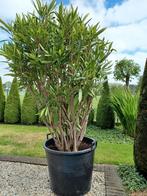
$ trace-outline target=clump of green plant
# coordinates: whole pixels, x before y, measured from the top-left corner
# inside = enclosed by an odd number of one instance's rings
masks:
[[[136,125],[137,115],[138,108],[139,94],[137,93],[133,95],[130,91],[129,89],[123,88],[118,88],[120,89],[115,89],[113,92],[111,101],[112,105],[112,106],[118,117],[120,121],[123,128],[124,133],[130,135],[128,136],[134,137]]]
[[[17,77],[21,85],[26,88],[29,88],[35,95],[42,120],[48,128],[51,134],[57,148],[62,151],[78,151],[85,134],[88,121],[88,117],[92,107],[92,99],[98,94],[101,83],[109,72],[111,67],[107,57],[112,53],[112,43],[104,39],[101,34],[106,29],[100,27],[99,23],[94,25],[90,25],[87,16],[80,16],[77,9],[72,6],[68,9],[61,4],[60,6],[56,7],[56,1],[54,0],[49,4],[36,0],[34,4],[36,11],[22,16],[17,15],[15,20],[11,23],[6,23],[0,19],[1,28],[10,34],[10,40],[4,43],[0,51],[0,54],[6,58],[10,67],[11,75]]]
[[[109,87],[107,77],[106,80],[103,85],[102,94],[97,107],[96,124],[98,126],[102,128],[103,129],[112,129],[114,128],[115,120],[113,109],[111,105],[111,100]]]
[[[126,188],[127,190],[131,192],[136,191],[141,191],[147,188],[147,182],[145,178],[137,172],[136,168],[134,166],[122,165],[123,166],[119,166],[118,171],[120,177],[121,177],[123,184]]]
[[[0,122],[3,122],[4,120],[4,116],[5,102],[5,97],[2,83],[1,76],[0,79]]]
[[[29,90],[28,88],[27,90],[24,97],[21,110],[21,123],[29,125],[29,124],[33,124],[37,123],[37,108],[36,101],[34,95],[33,96]]]
[[[15,77],[13,80],[9,94],[7,98],[4,114],[4,121],[5,123],[9,123],[11,124],[20,122],[20,100],[18,88],[17,80]]]

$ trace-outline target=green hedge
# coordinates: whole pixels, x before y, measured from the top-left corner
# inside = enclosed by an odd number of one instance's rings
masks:
[[[21,123],[24,124],[36,124],[38,119],[37,112],[37,108],[35,98],[28,89],[25,94],[25,95],[22,106],[21,113]]]
[[[0,79],[0,122],[4,122],[4,116],[5,102],[5,97],[3,87],[1,77]]]
[[[4,113],[4,122],[7,123],[14,124],[20,122],[20,99],[18,89],[17,79],[15,77],[13,80],[9,94],[7,98],[7,100]]]

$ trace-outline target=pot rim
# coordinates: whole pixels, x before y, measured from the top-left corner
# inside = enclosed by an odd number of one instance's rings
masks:
[[[90,147],[86,149],[75,152],[61,151],[54,150],[47,147],[47,145],[46,145],[49,140],[53,140],[53,138],[48,139],[45,141],[43,146],[45,150],[53,154],[55,154],[60,155],[58,154],[63,155],[68,155],[66,156],[71,155],[77,155],[84,154],[89,152],[94,151],[97,146],[97,141],[96,140],[92,138],[85,137],[83,138],[89,139],[93,142],[91,142],[91,147]]]

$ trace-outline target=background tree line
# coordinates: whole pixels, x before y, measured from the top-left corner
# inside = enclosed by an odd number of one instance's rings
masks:
[[[38,121],[38,114],[35,98],[36,97],[32,96],[28,89],[26,90],[24,98],[22,104],[21,104],[19,91],[17,79],[15,78],[13,79],[12,84],[9,82],[5,83],[4,87],[6,86],[5,90],[6,94],[5,96],[3,85],[0,77],[0,122],[8,123],[9,124],[13,124],[20,123],[29,125],[30,124],[36,124]],[[10,89],[9,94],[7,91],[8,87]]]

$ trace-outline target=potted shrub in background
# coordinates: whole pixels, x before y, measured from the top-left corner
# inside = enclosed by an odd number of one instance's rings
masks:
[[[11,38],[8,42],[4,43],[1,49],[0,54],[7,58],[11,75],[17,77],[21,85],[29,89],[36,97],[41,118],[49,130],[51,137],[47,139],[44,146],[47,157],[52,190],[59,195],[82,195],[89,191],[91,183],[93,164],[94,151],[96,147],[96,142],[92,139],[85,137],[86,128],[89,114],[91,110],[93,97],[97,95],[101,82],[108,73],[111,67],[107,58],[112,51],[112,44],[100,36],[105,29],[100,27],[99,23],[95,25],[90,25],[87,16],[80,16],[77,9],[72,8],[66,9],[62,4],[57,8],[54,0],[49,4],[43,4],[40,0],[36,0],[34,4],[36,11],[33,13],[21,16],[17,15],[15,21],[9,24],[1,20],[1,28],[8,32]]]

